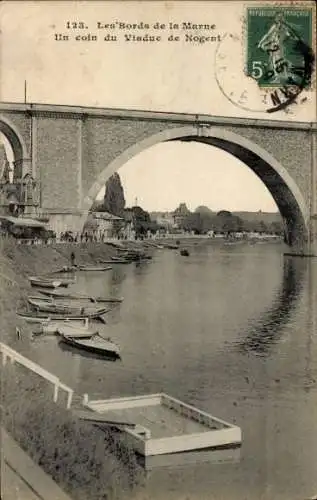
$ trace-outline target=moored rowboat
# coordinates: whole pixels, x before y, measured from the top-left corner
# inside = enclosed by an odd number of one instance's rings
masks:
[[[60,287],[67,287],[72,284],[75,284],[76,282],[76,277],[70,278],[63,277],[59,277],[59,279],[58,279],[61,283]]]
[[[34,311],[21,310],[17,310],[17,315],[24,319],[28,322],[33,323],[40,323],[44,321],[52,321],[50,320],[59,321],[65,321],[69,320],[76,321],[81,321],[86,318],[91,319],[95,319],[105,323],[105,321],[102,316],[104,314],[109,311],[106,309],[102,309],[103,313],[77,314],[66,314],[50,313],[50,314],[42,312]]]
[[[85,325],[80,321],[42,321],[37,330],[32,332],[35,334],[70,334],[74,337],[79,338],[89,338],[98,333],[98,330],[94,328],[88,328],[88,320]]]
[[[62,285],[62,284],[61,280],[53,279],[55,278],[45,278],[34,276],[29,276],[28,278],[32,286],[42,287],[49,288],[56,288]]]
[[[28,297],[29,304],[39,311],[68,315],[69,314],[74,314],[84,316],[89,316],[92,314],[100,315],[105,314],[108,310],[104,308],[89,306],[81,307],[77,305],[71,305],[70,303],[59,301],[57,304],[53,299],[49,300],[45,299],[39,299],[32,297]]]
[[[41,290],[42,295],[50,296],[56,298],[64,298],[76,300],[88,300],[92,302],[109,303],[119,303],[123,301],[123,297],[94,297],[87,295],[76,293],[70,294],[72,293],[61,290],[44,290],[45,289]]]
[[[123,259],[118,257],[118,258],[111,257],[111,260],[104,260],[100,261],[100,263],[107,264],[112,264],[110,265],[117,264],[129,264],[132,262],[129,260]]]
[[[78,269],[81,271],[107,271],[112,269],[112,267],[110,266],[86,266],[83,265],[78,267]]]

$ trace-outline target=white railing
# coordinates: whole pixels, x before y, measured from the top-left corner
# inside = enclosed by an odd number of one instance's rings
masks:
[[[59,388],[67,392],[67,408],[68,410],[71,406],[74,391],[66,385],[61,382],[58,377],[52,374],[27,358],[17,352],[5,344],[0,342],[0,350],[2,354],[2,365],[5,366],[8,358],[12,364],[16,362],[22,365],[38,375],[43,378],[52,383],[54,387],[53,401],[56,403],[58,399]]]

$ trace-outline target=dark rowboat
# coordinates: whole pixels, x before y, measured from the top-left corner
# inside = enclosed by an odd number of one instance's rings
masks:
[[[120,349],[118,345],[109,340],[103,338],[98,335],[93,336],[92,338],[86,339],[81,339],[75,338],[69,335],[62,335],[61,340],[66,343],[76,348],[92,352],[98,354],[103,354],[107,356],[111,355],[114,356],[119,357]]]
[[[172,244],[164,244],[164,246],[163,244],[164,248],[171,249],[176,249],[180,248],[176,245]]]
[[[181,249],[180,251],[180,255],[183,256],[188,256],[190,255],[188,250],[186,249]]]

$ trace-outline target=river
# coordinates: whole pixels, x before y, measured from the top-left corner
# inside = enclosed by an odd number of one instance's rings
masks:
[[[150,499],[281,500],[300,500],[317,493],[317,333],[316,329],[317,299],[317,259],[284,258],[280,244],[219,244],[191,246],[189,257],[182,257],[174,250],[156,250],[153,260],[140,265],[118,265],[106,273],[80,273],[75,288],[91,294],[124,296],[124,302],[114,307],[107,317],[107,325],[102,326],[103,332],[117,341],[122,348],[122,360],[110,362],[81,355],[60,346],[56,337],[37,338],[30,342],[23,342],[23,353],[57,375],[80,394],[87,393],[93,398],[146,394],[162,391],[241,427],[243,437],[242,446],[234,460],[219,464],[209,458],[203,463],[156,468],[148,474],[146,490]]]

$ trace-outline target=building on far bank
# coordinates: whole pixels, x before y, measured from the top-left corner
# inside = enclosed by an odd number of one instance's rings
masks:
[[[125,225],[124,219],[108,212],[91,212],[88,216],[85,224],[83,229],[83,233],[87,233],[89,235],[93,235],[103,239],[107,239],[112,238],[118,236],[120,232]]]
[[[174,222],[174,228],[177,228],[182,229],[185,221],[190,214],[190,212],[188,208],[187,207],[186,203],[180,203],[180,204],[172,214]]]
[[[151,221],[156,223],[160,228],[164,229],[167,233],[172,231],[171,230],[173,229],[174,225],[174,218],[172,213],[168,212],[151,212],[150,215]]]

